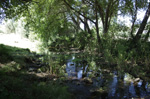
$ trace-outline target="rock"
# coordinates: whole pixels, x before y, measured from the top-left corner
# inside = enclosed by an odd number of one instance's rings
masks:
[[[70,65],[70,66],[74,66],[76,64],[73,63],[71,64]]]
[[[139,78],[135,78],[137,79],[134,79],[133,83],[134,81],[134,85],[138,85],[139,82],[141,82],[143,81]]]
[[[93,82],[92,80],[88,78],[84,78],[83,81],[86,85],[90,85],[94,83]]]
[[[28,71],[30,72],[37,71],[37,69],[35,68],[29,68]]]
[[[108,95],[109,94],[105,91],[101,92],[96,90],[92,92],[91,93],[91,98],[94,99],[106,99],[106,98]]]
[[[140,78],[136,78],[135,80],[134,78],[134,82],[139,82],[140,80]]]

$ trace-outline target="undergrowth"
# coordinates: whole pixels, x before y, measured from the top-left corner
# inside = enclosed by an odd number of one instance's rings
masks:
[[[0,45],[0,59],[1,57],[0,64],[0,99],[70,99],[71,94],[67,91],[67,87],[65,85],[61,85],[59,82],[55,81],[47,81],[43,80],[39,77],[34,74],[29,74],[27,71],[27,70],[22,69],[22,65],[26,66],[25,60],[25,57],[30,57],[33,55],[28,50],[24,49],[16,48],[3,45]],[[12,57],[11,58],[11,59],[8,58]],[[4,58],[5,57],[7,58]]]

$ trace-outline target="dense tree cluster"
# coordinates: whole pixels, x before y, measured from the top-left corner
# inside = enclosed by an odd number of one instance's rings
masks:
[[[6,16],[10,18],[14,17],[16,18],[25,17],[26,26],[30,27],[30,31],[31,30],[38,34],[40,38],[42,38],[45,43],[46,41],[46,45],[49,46],[50,42],[56,42],[54,41],[59,39],[58,38],[70,41],[70,42],[74,40],[76,37],[77,41],[73,43],[82,43],[80,47],[84,48],[89,41],[92,42],[93,40],[97,40],[97,42],[98,46],[102,47],[104,40],[103,42],[103,37],[106,37],[113,34],[111,31],[117,23],[117,19],[119,15],[127,15],[131,17],[132,26],[127,28],[131,29],[129,30],[130,33],[129,38],[133,38],[134,44],[142,38],[143,31],[146,29],[148,31],[146,37],[145,35],[145,40],[148,39],[149,33],[149,29],[148,20],[150,13],[150,3],[146,0],[4,0],[0,3],[1,11],[1,17]],[[147,10],[143,19],[142,22],[138,23],[137,20],[137,15],[139,10],[142,10]],[[137,33],[136,34],[136,30],[138,29]],[[138,24],[138,28],[136,27]]]

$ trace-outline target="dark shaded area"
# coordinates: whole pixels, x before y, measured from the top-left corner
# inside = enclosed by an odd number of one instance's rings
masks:
[[[150,96],[150,92],[149,81],[148,83],[145,79],[135,78],[133,78],[138,76],[132,75],[131,71],[130,73],[117,71],[116,72],[115,68],[109,68],[111,67],[104,69],[103,67],[98,69],[101,69],[99,70],[93,70],[91,67],[91,70],[89,69],[84,70],[86,66],[83,63],[82,65],[81,57],[79,58],[78,55],[79,54],[77,54],[67,61],[67,65],[66,69],[67,75],[68,73],[69,80],[66,81],[66,83],[69,87],[69,91],[75,95],[76,99],[99,99],[111,99],[130,98],[145,98]],[[87,65],[89,65],[88,68],[90,67],[90,64]],[[107,64],[106,62],[105,67]],[[86,73],[82,72],[85,71]],[[90,62],[90,61],[91,60],[87,61]],[[83,62],[85,61],[84,59]],[[97,67],[96,65],[95,67]],[[129,74],[131,73],[131,75]],[[80,63],[79,61],[80,60]]]
[[[58,99],[62,98],[63,99],[70,98],[71,94],[67,92],[67,87],[59,83],[61,82],[52,80],[56,78],[56,77],[52,75],[48,75],[44,73],[37,73],[32,70],[33,71],[29,71],[29,68],[33,67],[37,69],[36,70],[42,66],[40,65],[43,65],[39,59],[38,58],[42,56],[34,53],[31,53],[28,49],[24,49],[13,47],[8,46],[4,45],[0,45],[0,50],[1,54],[0,59],[0,97],[2,99],[13,99],[11,98],[20,99],[42,99],[40,98],[49,99]]]

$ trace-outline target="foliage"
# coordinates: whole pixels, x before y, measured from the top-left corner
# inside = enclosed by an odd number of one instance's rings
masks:
[[[48,83],[41,81],[39,81],[37,77],[34,77],[34,75],[29,75],[25,73],[17,72],[12,71],[11,76],[6,73],[8,72],[6,72],[2,75],[1,76],[0,80],[1,82],[0,87],[1,85],[0,94],[0,98],[14,98],[18,99],[22,98],[35,99],[39,99],[44,98],[49,99],[47,98],[56,99],[63,99],[70,98],[70,94],[67,91],[67,87],[59,85],[60,84],[54,83],[52,82]],[[1,67],[0,72],[0,74],[3,70]],[[33,78],[29,78],[29,76],[31,77]]]
[[[46,67],[43,68],[42,66],[41,70],[45,70],[42,72],[48,72],[48,73],[62,76],[65,75],[65,67],[66,69],[65,60],[66,60],[68,56],[67,55],[65,56],[61,55],[57,55],[57,52],[56,54],[54,53],[50,53],[48,52],[43,58],[42,56],[42,61],[47,64]]]
[[[0,76],[1,74],[0,81],[1,82],[0,85],[1,89],[0,90],[0,98],[4,99],[5,98],[14,98],[18,99],[22,98],[35,99],[47,98],[56,99],[63,99],[70,98],[70,93],[68,93],[67,88],[66,86],[58,84],[60,83],[56,81],[51,81],[51,80],[46,82],[46,81],[41,79],[44,79],[33,74],[29,74],[26,70],[28,64],[26,60],[29,56],[31,58],[33,57],[33,53],[31,53],[26,49],[22,49],[8,46],[2,45],[0,45],[0,51],[3,56],[0,56],[4,61],[4,57],[13,57],[11,61],[9,61],[2,63],[0,60]],[[22,67],[24,66],[25,68]]]
[[[24,0],[26,1],[22,0],[23,1],[18,0],[14,0],[10,1],[6,0],[1,0],[0,5],[1,10],[0,11],[1,16],[0,17],[1,20],[5,19],[5,17],[9,18],[18,17],[22,14],[22,12],[28,8],[28,6],[31,2],[31,0]]]
[[[10,54],[11,51],[12,50],[2,44],[0,44],[0,62],[3,62],[1,63],[6,62],[12,60],[12,58]]]
[[[16,27],[13,20],[7,20],[6,23],[5,27],[6,31],[4,32],[9,33],[15,33],[16,32],[16,28],[14,27]]]
[[[41,67],[41,71],[48,71],[53,74],[64,74],[65,64],[64,66],[65,61],[64,57],[58,56],[56,59],[53,55],[49,54],[49,51],[56,52],[71,52],[73,48],[86,53],[86,55],[82,58],[88,57],[90,65],[91,65],[90,69],[96,70],[97,68],[101,67],[95,60],[100,60],[101,63],[103,62],[107,65],[104,67],[114,68],[120,70],[130,71],[131,69],[140,71],[139,66],[142,64],[146,64],[145,68],[149,69],[148,64],[149,66],[148,58],[149,60],[149,42],[143,41],[143,37],[147,38],[142,34],[144,30],[149,30],[149,23],[147,24],[149,16],[149,8],[150,4],[145,0],[92,0],[35,0],[24,2],[19,0],[19,3],[15,2],[8,2],[4,1],[0,3],[3,10],[4,8],[4,12],[8,16],[12,17],[16,19],[23,17],[22,21],[24,22],[23,25],[26,29],[21,28],[22,31],[19,31],[30,38],[39,39],[43,42],[42,47],[46,55],[43,59],[47,66],[46,69]],[[129,16],[131,19],[132,25],[133,26],[129,27],[124,24],[118,22],[118,12],[122,16]],[[137,16],[137,12],[141,10],[147,9],[147,14],[145,14],[146,18],[144,16],[142,23],[138,23]],[[18,25],[12,22],[8,23],[7,26],[8,31],[12,32],[16,32],[17,29],[13,27]],[[0,50],[4,53],[5,56],[8,55],[8,50],[2,47]],[[94,59],[92,61],[90,55],[91,53],[93,57],[94,55]],[[102,60],[99,59],[100,55],[105,59]],[[136,29],[142,30],[136,33]],[[38,36],[34,38],[33,34]],[[149,37],[149,33],[147,32],[147,36]]]
[[[29,32],[27,28],[26,28],[24,24],[25,24],[23,21],[23,19],[16,20],[14,19],[7,19],[4,21],[5,33],[10,34],[11,33],[15,33],[21,35],[23,37],[28,38],[29,36]]]
[[[1,2],[1,9],[2,7],[7,14],[8,15],[7,16],[14,17],[14,15],[12,15],[12,11],[16,16],[15,17],[21,16],[25,17],[26,26],[36,33],[37,33],[40,38],[42,38],[46,47],[53,41],[58,38],[62,38],[64,34],[69,36],[78,33],[82,33],[81,30],[83,30],[85,34],[84,33],[85,40],[89,35],[91,36],[92,34],[92,29],[95,28],[96,32],[93,32],[97,37],[98,42],[100,45],[100,40],[101,38],[99,34],[99,31],[101,27],[103,31],[103,33],[108,33],[113,20],[111,19],[117,18],[118,14],[118,12],[121,12],[121,15],[126,15],[128,14],[134,17],[135,13],[138,13],[135,10],[145,9],[148,5],[147,0],[127,0],[123,1],[119,0],[112,0],[92,1],[88,0],[84,1],[85,0],[79,0],[75,1],[75,0],[71,1],[65,0],[54,0],[56,1],[50,0],[45,0],[39,1],[41,0],[37,0],[29,1],[31,0],[24,1],[20,1],[16,0],[18,1],[13,1],[9,2],[5,1]],[[83,24],[84,28],[84,29],[79,25]],[[100,20],[102,23],[102,27],[99,23]],[[84,42],[82,46],[83,48],[84,44]],[[10,14],[9,16],[8,13]],[[134,29],[133,27],[132,30]]]

